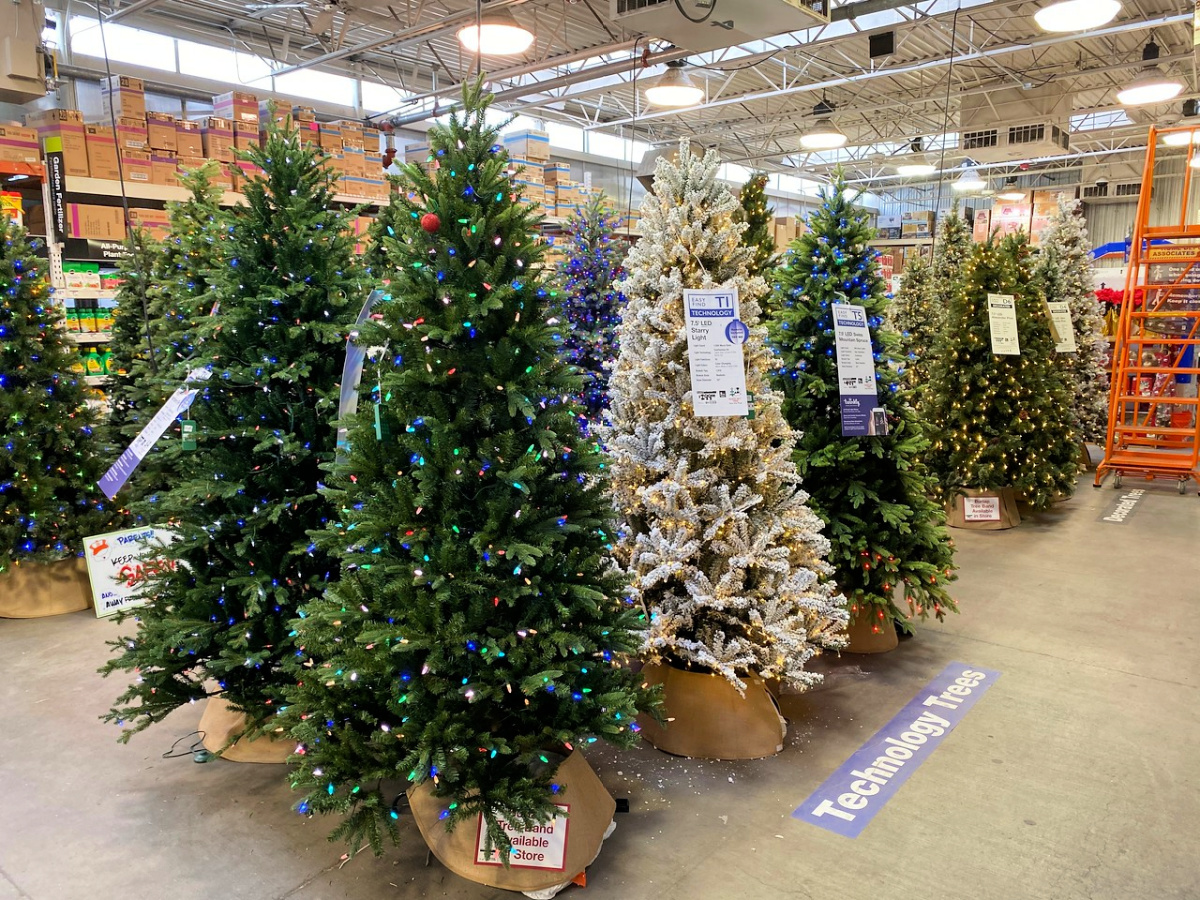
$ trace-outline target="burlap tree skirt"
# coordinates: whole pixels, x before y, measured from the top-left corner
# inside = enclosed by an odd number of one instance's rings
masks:
[[[198,729],[203,735],[203,745],[210,753],[219,754],[222,759],[235,762],[260,763],[286,763],[297,743],[282,732],[276,737],[263,736],[252,740],[245,740],[240,738],[246,727],[245,715],[234,711],[224,699],[214,696],[207,700]]]
[[[0,618],[35,618],[81,611],[90,608],[92,603],[91,592],[85,561],[81,558],[74,558],[52,563],[28,563],[15,564],[6,572],[0,575]]]

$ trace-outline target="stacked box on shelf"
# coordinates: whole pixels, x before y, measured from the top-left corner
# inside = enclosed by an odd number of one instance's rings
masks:
[[[30,164],[36,164],[40,162],[41,156],[37,130],[34,128],[9,124],[0,124],[0,161]]]
[[[343,166],[345,174],[349,177],[361,179],[366,177],[365,153],[362,149],[358,149],[351,147],[344,147],[341,152],[343,159]]]
[[[233,121],[232,125],[234,150],[245,151],[259,145],[259,123],[252,123]]]
[[[555,215],[561,217],[570,217],[582,202],[582,183],[566,180],[559,180],[556,184],[554,189]]]
[[[157,112],[148,112],[145,118],[147,132],[146,144],[152,152],[167,152],[174,154],[178,152],[178,131],[176,118],[169,114]]]
[[[242,192],[247,184],[263,174],[263,170],[250,161],[238,160],[230,166],[230,172],[233,177],[233,190]]]
[[[152,157],[150,151],[121,150],[121,164],[124,181],[128,183],[141,184],[155,184]]]
[[[373,126],[365,125],[363,128],[363,136],[364,148],[367,154],[380,154],[382,146],[380,129]]]
[[[90,174],[92,178],[111,180],[115,181],[120,179],[119,158],[115,134],[112,126],[94,125],[85,125],[85,140]]]
[[[550,160],[550,144],[548,132],[528,129],[504,135],[503,140],[504,149],[513,157],[537,161],[544,164]]]
[[[226,118],[215,116],[211,116],[200,120],[203,156],[226,163],[231,163],[233,159],[234,134],[232,121]]]
[[[902,238],[902,218],[899,216],[880,216],[878,220],[878,239],[883,240],[895,240]]]
[[[80,262],[63,262],[63,269],[64,287],[69,290],[97,290],[101,289],[100,267],[98,263]]]
[[[933,234],[934,215],[933,211],[909,211],[902,214],[902,224],[901,237],[905,239],[924,238],[931,238]]]
[[[342,148],[342,132],[340,127],[332,123],[321,123],[319,127],[319,144],[322,149],[331,152],[341,152]]]
[[[145,98],[144,83],[140,78],[124,75],[116,75],[101,80],[101,89],[102,111],[105,116],[111,118],[145,118],[147,113]]]
[[[793,216],[786,217],[775,217],[773,221],[773,236],[776,247],[779,251],[783,251],[795,240],[805,232],[805,227],[802,220]]]
[[[152,239],[160,241],[166,239],[170,231],[170,223],[169,214],[164,210],[133,208],[130,211],[130,222],[132,226],[146,232]]]
[[[213,97],[214,115],[230,121],[258,126],[259,122],[259,101],[256,95],[241,91],[232,91]]]
[[[179,158],[192,158],[204,156],[203,141],[200,122],[180,120],[176,122],[176,153]]]
[[[180,185],[178,177],[178,157],[168,152],[162,151],[153,151],[150,158],[151,164],[151,183],[158,185],[176,187]]]
[[[571,168],[569,164],[561,162],[548,162],[543,165],[543,175],[544,181],[547,187],[554,186],[561,182],[571,180]]]
[[[358,121],[342,120],[331,124],[340,130],[340,149],[349,150],[365,151],[363,125]]]
[[[25,116],[25,126],[36,130],[40,144],[46,154],[61,153],[64,175],[69,176],[87,177],[90,173],[87,159],[86,134],[82,113],[77,110],[61,109],[53,109],[30,113]]]
[[[116,134],[118,149],[122,154],[128,151],[144,152],[148,150],[148,129],[145,117],[138,118],[132,117],[122,117],[117,119]]]

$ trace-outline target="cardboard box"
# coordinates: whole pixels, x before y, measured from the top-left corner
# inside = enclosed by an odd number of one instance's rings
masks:
[[[547,132],[528,129],[504,135],[503,140],[504,149],[512,156],[546,163],[550,158],[550,145],[549,136]]]
[[[121,177],[118,161],[118,152],[114,130],[110,126],[94,125],[85,125],[85,136],[90,174],[94,178],[118,181]]]
[[[180,183],[178,179],[178,161],[176,155],[157,152],[153,152],[151,156],[151,183],[159,185],[177,187]]]
[[[562,181],[571,181],[571,168],[569,164],[558,162],[547,163],[543,168],[543,175],[546,185],[557,184]]]
[[[119,207],[112,207],[73,203],[67,203],[67,218],[68,238],[123,241],[126,237],[126,231],[123,210]]]
[[[121,164],[125,183],[148,184],[153,183],[152,179],[153,173],[150,153],[146,151],[122,150],[121,155]]]
[[[382,148],[381,137],[381,133],[378,128],[371,126],[363,126],[363,136],[364,148],[368,154],[380,152]]]
[[[259,125],[259,100],[256,95],[240,91],[232,91],[213,97],[214,116],[237,122],[255,125]]]
[[[163,240],[170,234],[170,221],[169,214],[164,210],[159,210],[136,208],[130,208],[130,224],[145,231],[155,240]]]
[[[169,151],[173,153],[177,152],[178,143],[177,136],[177,122],[175,117],[165,113],[151,112],[146,115],[147,131],[147,144],[151,150]]]
[[[241,191],[245,188],[246,184],[254,180],[263,174],[263,170],[251,162],[239,160],[230,167],[230,171],[233,177],[235,191]]]
[[[203,153],[206,157],[228,163],[233,161],[234,134],[232,121],[226,118],[214,116],[200,120]]]
[[[201,127],[198,122],[179,120],[176,124],[176,154],[181,157],[197,157],[204,155]]]
[[[260,99],[258,109],[259,125],[262,129],[267,123],[273,120],[278,125],[285,125],[289,119],[292,119],[292,109],[289,105],[268,99]]]
[[[231,165],[227,163],[220,163],[211,178],[211,182],[216,186],[220,187],[223,191],[230,192],[234,190],[234,176],[231,170]]]
[[[525,181],[533,181],[544,182],[544,163],[521,157],[510,156],[507,170],[515,177]]]
[[[102,113],[110,118],[117,117],[142,118],[147,114],[143,81],[139,78],[123,75],[115,75],[101,81]]]
[[[187,173],[193,172],[202,167],[208,160],[200,154],[187,156],[179,155],[176,158],[177,171],[181,175]]]
[[[25,118],[26,127],[36,129],[44,154],[61,153],[65,175],[86,177],[91,172],[88,167],[85,128],[82,115],[78,110],[53,109],[27,114]]]
[[[0,161],[33,164],[41,163],[41,153],[37,129],[28,127],[4,124],[0,124]]]
[[[291,107],[291,117],[293,121],[298,124],[308,124],[316,122],[316,114],[315,109],[303,106],[296,105]]]
[[[365,177],[377,179],[382,178],[383,169],[382,162],[382,156],[377,153],[373,153],[368,150],[364,155],[364,167]]]
[[[357,150],[346,148],[342,152],[344,163],[344,168],[345,174],[351,177],[364,178],[366,174],[365,163],[365,153],[361,150]]]
[[[879,216],[877,225],[878,237],[884,240],[892,240],[901,238],[902,234],[902,220],[900,216]]]
[[[125,117],[117,120],[117,129],[116,133],[118,149],[122,151],[145,151],[149,149],[148,142],[148,130],[145,118],[131,118]]]
[[[321,123],[319,133],[319,141],[321,148],[330,151],[340,151],[342,148],[342,133],[339,126],[328,123]]]
[[[259,125],[234,121],[233,126],[234,149],[239,150],[248,150],[259,145]]]
[[[526,199],[535,200],[540,203],[545,203],[546,197],[544,186],[539,183],[529,182],[518,180],[513,180],[514,188],[520,192],[520,196]]]

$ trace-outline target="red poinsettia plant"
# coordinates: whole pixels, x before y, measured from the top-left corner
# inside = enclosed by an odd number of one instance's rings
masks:
[[[1127,294],[1124,290],[1102,287],[1094,292],[1098,301],[1105,305],[1106,310],[1120,309],[1125,300]],[[1140,307],[1144,301],[1144,290],[1136,289],[1134,293],[1134,305]]]

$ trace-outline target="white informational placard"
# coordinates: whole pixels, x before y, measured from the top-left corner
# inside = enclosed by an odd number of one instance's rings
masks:
[[[899,294],[903,286],[903,273],[894,273],[890,279],[890,291],[894,296]]]
[[[684,305],[694,414],[698,417],[747,416],[749,412],[743,345],[749,336],[749,328],[739,320],[739,302],[737,289],[731,288],[714,290],[684,290]]]
[[[173,531],[151,527],[126,530],[93,536],[84,541],[86,563],[97,617],[106,617],[125,609],[143,605],[145,601],[137,596],[144,587],[147,577],[175,567],[176,563],[162,558],[160,546],[178,539]]]
[[[512,843],[510,866],[514,868],[543,869],[557,871],[564,871],[569,823],[569,805],[559,804],[557,808],[563,811],[563,815],[557,816],[549,823],[523,831],[517,830],[501,818],[500,824]],[[490,854],[486,852],[486,824],[481,812],[478,823],[475,865],[502,865],[498,850],[492,849]]]
[[[963,497],[964,522],[1001,522],[1001,501],[999,497]]]
[[[864,307],[852,304],[836,303],[831,307],[834,326],[843,436],[887,435],[887,413],[879,407],[874,354],[867,315]]]
[[[1054,301],[1046,303],[1049,309],[1053,331],[1056,342],[1056,353],[1074,353],[1078,351],[1069,304],[1067,301]]]
[[[1020,355],[1019,338],[1014,295],[996,294],[988,294],[988,306],[992,347],[992,352],[997,355]]]

